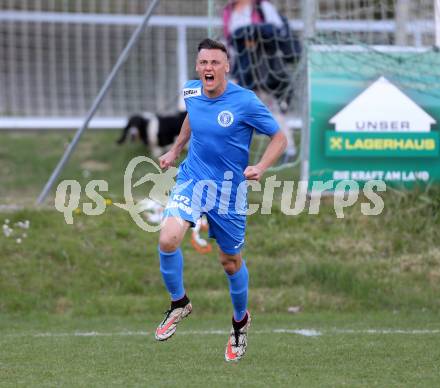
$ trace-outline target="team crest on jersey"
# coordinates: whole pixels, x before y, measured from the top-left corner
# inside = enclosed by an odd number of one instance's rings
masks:
[[[190,97],[201,96],[201,88],[184,88],[183,91],[183,98],[185,99]]]
[[[221,125],[223,127],[228,127],[233,123],[234,119],[234,118],[233,114],[229,111],[224,111],[220,112],[217,119],[220,126]]]

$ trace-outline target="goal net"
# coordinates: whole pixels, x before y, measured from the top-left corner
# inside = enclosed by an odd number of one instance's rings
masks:
[[[434,82],[440,82],[440,70],[434,62],[432,67],[422,69],[416,66],[418,52],[413,51],[414,55],[396,57],[395,52],[399,47],[417,49],[428,48],[439,44],[440,19],[437,0],[311,0],[307,1],[273,1],[280,13],[288,18],[295,40],[291,51],[294,55],[288,56],[276,36],[268,37],[265,30],[253,29],[242,29],[233,48],[235,53],[235,66],[239,68],[239,76],[243,85],[248,86],[272,97],[272,105],[279,105],[286,114],[287,134],[291,140],[291,146],[298,148],[298,136],[291,132],[292,128],[304,127],[303,122],[308,119],[307,104],[307,65],[309,46],[314,45],[324,47],[329,51],[347,49],[344,61],[331,64],[349,76],[357,77],[363,72],[371,72],[374,67],[377,73],[387,74],[397,70],[395,64],[399,62],[399,78],[401,86],[414,88],[424,93],[430,93],[438,89]],[[375,60],[367,63],[357,60],[357,52],[354,46],[375,53]],[[240,39],[252,40],[257,33],[261,45],[251,45],[246,54],[240,54]],[[258,160],[268,140],[260,137],[254,155],[254,161]],[[320,71],[320,67],[329,65],[324,63],[313,63],[314,70]],[[303,136],[302,152],[307,144],[306,136]],[[290,161],[289,156],[282,161]],[[425,77],[419,76],[422,70]],[[287,103],[287,109],[281,105]]]
[[[412,86],[428,93],[432,90],[437,89],[437,85],[432,85],[432,81],[440,74],[440,70],[436,65],[430,69],[417,67],[419,54],[439,44],[436,40],[436,31],[440,26],[440,20],[436,20],[436,2],[440,4],[439,0],[415,0],[359,1],[336,1],[320,2],[317,9],[316,28],[312,39],[307,42],[311,44],[325,46],[328,51],[336,50],[340,51],[345,49],[350,60],[345,60],[337,64],[348,76],[354,76],[375,70],[383,75],[395,73],[402,82],[411,82]],[[356,60],[357,55],[352,46],[357,46],[364,51],[369,51],[376,59],[363,63],[361,59]],[[400,51],[404,52],[406,48],[411,48],[414,55],[405,54],[399,57],[396,53]],[[346,62],[356,65],[347,66]],[[333,3],[338,7],[330,7]],[[398,61],[398,69],[394,64]],[[319,64],[314,64],[319,70]]]

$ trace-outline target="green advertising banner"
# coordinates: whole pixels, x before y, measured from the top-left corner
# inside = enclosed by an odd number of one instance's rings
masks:
[[[379,179],[391,185],[409,187],[419,183],[440,182],[440,153],[439,149],[440,111],[440,53],[426,50],[398,51],[385,48],[361,48],[356,46],[332,47],[313,46],[309,53],[310,138],[309,159],[309,191],[313,186],[313,182],[334,180],[334,187],[339,181],[349,179],[357,181],[361,187],[366,180]]]

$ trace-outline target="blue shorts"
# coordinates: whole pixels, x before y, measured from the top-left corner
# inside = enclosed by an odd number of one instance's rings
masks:
[[[233,255],[240,252],[245,242],[246,216],[230,210],[224,211],[219,211],[219,201],[216,188],[214,196],[214,189],[210,190],[207,186],[201,193],[193,188],[201,186],[196,184],[206,181],[196,181],[186,178],[185,174],[179,173],[176,186],[173,188],[163,214],[163,218],[170,217],[178,217],[190,222],[193,227],[202,215],[206,215],[209,226],[209,237],[214,238],[222,251],[227,254]]]

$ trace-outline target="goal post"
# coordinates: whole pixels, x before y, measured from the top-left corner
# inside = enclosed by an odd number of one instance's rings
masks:
[[[434,8],[435,32],[435,46],[440,49],[440,0],[434,0],[435,3]]]

